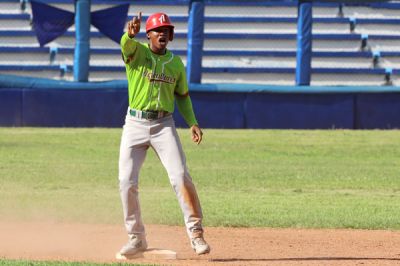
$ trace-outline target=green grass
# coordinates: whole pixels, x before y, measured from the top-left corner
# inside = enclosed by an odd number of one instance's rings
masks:
[[[72,262],[50,261],[37,261],[15,260],[9,260],[1,259],[0,257],[0,265],[3,266],[146,266],[144,265],[151,266],[149,265],[151,264],[142,264],[122,263],[100,263],[78,262]],[[155,265],[154,263],[150,265]]]
[[[204,142],[198,146],[191,143],[188,129],[179,130],[190,170],[202,202],[205,226],[333,228],[400,229],[400,131],[395,130],[387,131],[376,130],[368,131],[332,130],[217,130],[205,129]],[[122,223],[122,213],[118,190],[118,157],[121,129],[21,128],[0,128],[0,216],[12,219],[51,219],[95,223]],[[145,223],[183,225],[183,219],[174,194],[165,171],[154,152],[150,149],[140,175],[140,196]]]

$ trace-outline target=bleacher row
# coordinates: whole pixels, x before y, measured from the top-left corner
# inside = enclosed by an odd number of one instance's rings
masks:
[[[293,1],[267,2],[263,4],[252,2],[244,2],[240,5],[217,1],[205,3],[205,35],[202,68],[202,83],[241,83],[287,85],[295,85],[297,16],[297,4]],[[333,3],[315,3],[313,9],[313,52],[311,85],[400,85],[400,1],[350,6]],[[25,1],[15,0],[2,0],[0,4],[0,73],[68,80],[73,80],[73,63],[75,30],[73,26],[64,35],[44,47],[39,47],[35,34],[31,27],[31,15],[30,4]],[[119,45],[98,32],[96,28],[92,27],[90,42],[91,48],[89,81],[99,81],[115,79],[125,79],[125,70],[121,59]],[[180,1],[169,1],[168,4],[157,5],[155,1],[130,1],[129,20],[142,10],[144,22],[151,13],[160,11],[168,13],[176,27],[175,39],[168,47],[186,61],[188,5]],[[73,1],[61,0],[50,0],[45,3],[70,11],[74,10]],[[125,1],[100,1],[92,0],[92,11],[107,8]],[[137,38],[146,43],[143,31]]]

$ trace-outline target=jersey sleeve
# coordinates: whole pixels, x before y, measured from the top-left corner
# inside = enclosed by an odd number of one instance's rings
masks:
[[[198,125],[193,109],[191,99],[189,95],[187,94],[186,96],[180,97],[182,96],[177,96],[176,99],[177,106],[179,111],[184,119],[187,125],[190,127],[194,125]]]
[[[177,65],[177,66],[180,70],[180,74],[175,88],[175,94],[183,96],[184,95],[188,94],[188,86],[187,81],[185,68],[182,62],[179,57],[179,59]]]
[[[175,90],[175,97],[178,109],[180,113],[189,127],[193,126],[198,124],[194,113],[192,104],[191,99],[189,95],[188,85],[187,82],[185,69],[183,64],[180,60],[180,66],[182,70],[180,72],[180,76],[177,82],[177,84]]]
[[[131,38],[129,37],[127,32],[125,32],[122,36],[120,42],[123,60],[125,63],[126,64],[130,63],[130,62],[132,59],[132,57],[136,51],[138,46],[138,41],[133,38]]]

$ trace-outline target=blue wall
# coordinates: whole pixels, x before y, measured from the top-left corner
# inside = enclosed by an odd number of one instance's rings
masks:
[[[264,91],[257,91],[257,86],[253,92],[240,91],[230,92],[223,89],[209,89],[201,90],[196,87],[191,90],[192,101],[200,125],[204,128],[265,128],[288,129],[318,129],[341,128],[351,129],[400,128],[400,92],[382,89],[375,91],[360,91],[356,89],[349,91],[336,87],[337,92],[328,88],[324,91],[312,89],[306,89],[292,92],[298,87],[289,87]],[[68,88],[64,89],[0,88],[0,126],[84,127],[122,127],[127,106],[127,90],[119,88],[113,89],[84,89]],[[178,127],[187,127],[177,111],[174,115]]]

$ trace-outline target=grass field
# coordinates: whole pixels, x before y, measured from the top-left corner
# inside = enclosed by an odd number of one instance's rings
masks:
[[[400,229],[400,131],[358,131],[338,130],[314,131],[285,130],[219,130],[205,129],[204,142],[199,146],[191,143],[188,129],[180,129],[179,133],[185,150],[190,171],[198,190],[203,207],[205,226],[331,228]],[[122,213],[118,189],[118,155],[121,129],[21,128],[0,128],[0,218],[5,219],[48,219],[92,223],[122,223]],[[183,219],[174,194],[165,171],[154,152],[150,149],[141,173],[140,182],[140,196],[145,223],[183,225]]]
[[[4,260],[0,259],[0,265],[3,266],[102,266],[106,265],[125,266],[156,266],[156,264],[143,264],[123,263],[93,263],[77,262],[73,262],[51,261],[39,261],[9,260]]]

